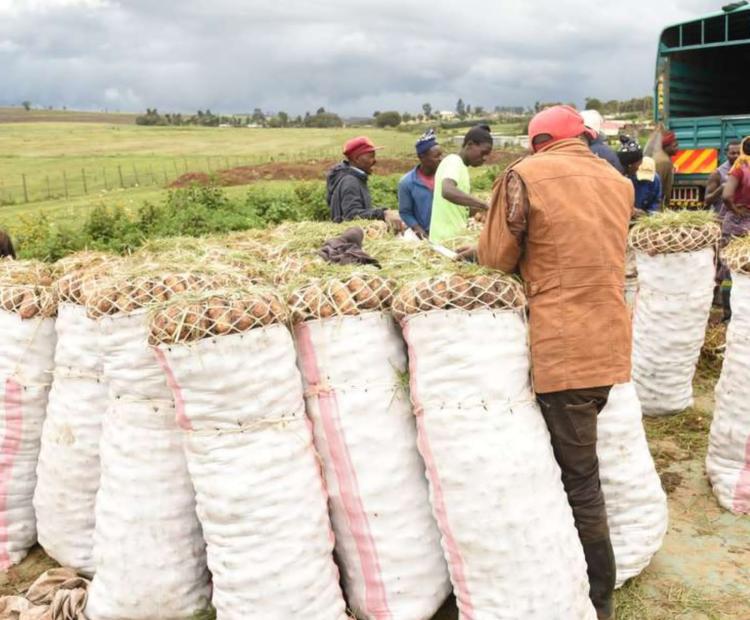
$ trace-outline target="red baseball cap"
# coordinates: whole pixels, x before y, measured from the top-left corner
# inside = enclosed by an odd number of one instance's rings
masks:
[[[351,159],[351,158],[356,157],[362,154],[373,152],[384,147],[376,146],[367,136],[361,136],[350,139],[345,143],[343,151],[344,155]]]
[[[546,109],[535,115],[529,123],[528,135],[531,147],[535,152],[560,140],[572,138],[585,134],[592,138],[597,138],[597,133],[586,127],[582,116],[572,107],[565,105],[557,105]],[[539,135],[549,135],[551,139],[535,147],[534,140]]]

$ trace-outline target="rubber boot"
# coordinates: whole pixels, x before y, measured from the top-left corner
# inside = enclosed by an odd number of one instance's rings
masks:
[[[596,542],[582,544],[587,565],[590,588],[590,598],[596,610],[598,620],[614,620],[614,602],[613,597],[616,580],[616,568],[614,554],[610,540],[609,538]]]
[[[723,303],[722,294],[722,288],[720,283],[715,285],[714,289],[712,306],[717,307],[722,307]]]
[[[722,322],[730,322],[732,313],[730,300],[731,294],[731,288],[722,288],[721,294],[722,298],[723,313]]]

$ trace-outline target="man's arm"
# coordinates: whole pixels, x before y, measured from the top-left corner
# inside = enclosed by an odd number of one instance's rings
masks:
[[[481,236],[478,251],[478,260],[480,264],[508,273],[515,273],[518,269],[518,264],[521,257],[528,227],[528,217],[530,206],[526,189],[520,176],[511,170],[508,174],[507,185],[500,185],[493,197],[493,202]],[[505,186],[505,201],[500,197]]]
[[[385,210],[377,208],[368,208],[362,197],[360,182],[352,177],[348,177],[341,180],[339,189],[342,217],[344,221],[359,219],[368,219],[385,220]]]
[[[723,188],[721,182],[721,177],[719,171],[715,170],[710,176],[706,186],[704,204],[707,208],[712,206],[720,200],[722,196]]]
[[[478,210],[487,210],[488,206],[485,202],[471,195],[466,193],[459,189],[455,180],[446,178],[442,182],[441,192],[443,198],[454,204],[467,207]]]
[[[415,215],[415,204],[408,187],[408,183],[403,180],[399,183],[398,190],[398,194],[399,214],[404,224],[413,230],[419,236],[425,235],[426,231],[419,225]]]
[[[734,201],[734,196],[736,191],[739,186],[739,178],[733,175],[730,175],[725,183],[722,195],[723,200],[725,205],[729,210],[738,215],[741,215],[740,211]]]

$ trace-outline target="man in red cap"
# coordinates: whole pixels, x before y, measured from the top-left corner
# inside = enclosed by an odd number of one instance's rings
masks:
[[[400,229],[402,224],[397,211],[373,207],[367,183],[369,177],[376,162],[376,150],[383,147],[376,147],[370,139],[363,135],[349,140],[345,143],[343,152],[346,159],[332,168],[327,174],[327,201],[333,222],[340,222],[358,219],[375,219],[384,220],[396,229]]]
[[[529,307],[529,326],[534,389],[550,434],[587,563],[591,598],[599,619],[613,619],[613,594],[615,582],[615,566],[600,481],[596,448],[598,415],[605,405],[612,385],[630,381],[631,329],[624,293],[626,237],[634,203],[633,184],[589,149],[583,119],[574,108],[556,105],[537,114],[529,125],[529,141],[534,154],[514,163],[495,184],[491,208],[478,246],[478,263],[509,273],[519,271],[525,283]]]
[[[663,201],[664,209],[668,207],[670,202],[674,180],[674,165],[672,159],[677,153],[679,149],[679,144],[676,136],[673,131],[662,132],[661,149],[656,149],[653,155],[656,165],[656,171],[662,181],[663,189]]]

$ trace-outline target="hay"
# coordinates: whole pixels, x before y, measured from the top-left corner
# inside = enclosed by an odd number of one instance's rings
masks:
[[[684,210],[680,211],[668,211],[641,218],[632,229],[629,236],[629,243],[632,248],[652,255],[699,251],[705,248],[716,246],[721,236],[721,230],[713,214],[707,211],[697,211]]]
[[[734,237],[721,252],[722,259],[731,271],[738,274],[750,275],[750,236]]]
[[[169,302],[152,308],[150,312],[150,328],[149,343],[156,345],[194,342],[202,339],[246,332],[253,329],[286,322],[288,317],[286,307],[280,297],[271,291],[259,289],[233,289],[231,290],[213,290],[180,295]]]

